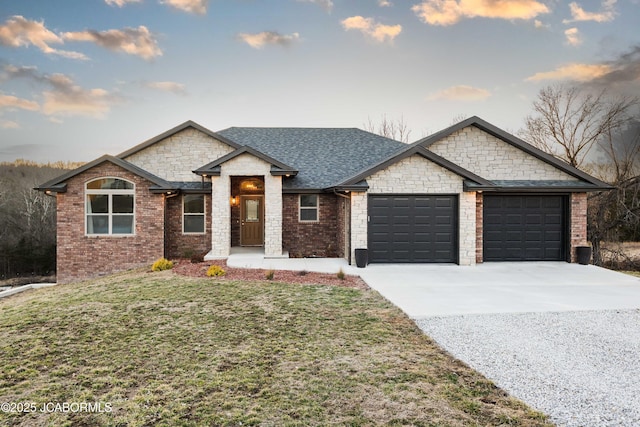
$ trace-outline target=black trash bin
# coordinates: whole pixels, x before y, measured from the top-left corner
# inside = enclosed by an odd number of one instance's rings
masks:
[[[590,263],[592,252],[592,248],[589,246],[578,246],[576,249],[578,263],[582,265],[587,265]]]
[[[355,249],[355,254],[356,264],[358,268],[365,268],[368,263],[368,249],[360,248],[359,249]]]

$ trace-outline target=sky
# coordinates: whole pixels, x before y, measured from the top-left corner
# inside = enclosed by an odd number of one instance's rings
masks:
[[[233,126],[312,127],[364,127],[370,122],[403,120],[411,131],[411,142],[474,114],[514,134],[521,128],[539,89],[552,84],[574,84],[640,95],[640,0],[358,0],[0,0],[0,162],[21,158],[36,161],[89,161],[104,154],[116,154],[191,119],[214,131]]]

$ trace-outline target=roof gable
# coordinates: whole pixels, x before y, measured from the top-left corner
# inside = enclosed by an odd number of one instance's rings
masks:
[[[120,158],[109,155],[105,155],[78,168],[57,177],[35,188],[40,191],[61,192],[66,192],[66,181],[105,162],[109,162],[120,167],[153,183],[152,191],[162,192],[176,189],[174,185]]]
[[[191,128],[195,129],[213,138],[225,143],[234,148],[239,148],[240,145],[219,134],[208,129],[190,120],[189,120],[165,132],[139,144],[117,155],[118,157],[123,159],[147,148],[176,134],[186,129]]]
[[[418,155],[464,178],[483,186],[490,187],[494,185],[491,182],[451,162],[419,145],[410,145],[404,150],[391,156],[368,168],[359,172],[340,183],[335,186],[339,188],[350,188],[354,185],[359,183],[375,173],[388,167],[406,158],[414,155]]]
[[[206,176],[207,175],[211,175],[216,176],[220,174],[220,167],[226,162],[243,154],[249,154],[264,161],[272,165],[271,172],[272,175],[296,175],[298,170],[275,159],[248,146],[243,146],[228,154],[193,171],[193,173]]]
[[[513,135],[487,122],[476,116],[474,116],[417,141],[412,144],[421,146],[427,149],[457,132],[467,127],[472,126],[477,128],[537,159],[567,174],[576,178],[587,182],[598,188],[610,188],[607,184],[537,148]]]

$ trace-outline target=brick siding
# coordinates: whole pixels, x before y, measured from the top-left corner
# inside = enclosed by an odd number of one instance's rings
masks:
[[[576,247],[587,245],[587,193],[572,193],[570,200],[570,230],[571,262],[577,262]]]
[[[209,251],[211,248],[211,194],[205,194],[205,234],[185,234],[182,232],[183,212],[183,195],[166,199],[166,217],[165,246],[166,256],[171,259],[187,257]]]
[[[319,223],[299,222],[299,194],[283,194],[283,248],[289,252],[290,257],[344,257],[344,241],[339,239],[340,231],[339,221],[338,196],[330,194],[319,194]]]
[[[57,283],[64,283],[111,273],[150,264],[164,255],[164,196],[150,193],[148,189],[151,183],[142,178],[108,162],[106,162],[67,180],[67,192],[57,194]],[[102,177],[117,177],[133,182],[135,186],[135,234],[131,236],[85,236],[85,182]]]

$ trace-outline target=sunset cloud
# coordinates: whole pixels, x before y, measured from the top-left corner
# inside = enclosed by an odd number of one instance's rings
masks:
[[[357,30],[362,32],[362,33],[378,42],[393,41],[394,38],[402,32],[402,25],[385,25],[378,23],[372,18],[365,18],[361,16],[352,16],[340,22],[345,30]]]
[[[334,5],[332,0],[297,0],[298,2],[302,2],[313,3],[317,4],[327,11],[327,13],[331,11]]]
[[[433,94],[428,97],[429,100],[444,100],[467,101],[479,101],[487,98],[491,96],[491,93],[487,90],[466,85],[456,85]]]
[[[168,81],[156,81],[154,82],[145,82],[144,86],[148,88],[161,91],[168,92],[183,96],[187,94],[185,85],[180,83]]]
[[[18,129],[21,127],[20,126],[17,122],[9,120],[0,120],[0,128],[7,129]]]
[[[176,9],[189,13],[204,15],[207,11],[208,0],[165,0],[160,3],[168,5]]]
[[[105,0],[105,3],[111,6],[115,6],[122,7],[129,3],[138,3],[142,1],[143,0]]]
[[[615,16],[615,11],[614,7],[617,1],[618,0],[605,0],[602,4],[602,11],[598,12],[586,12],[576,1],[569,4],[572,17],[570,20],[563,20],[563,23],[569,23],[581,21],[608,22],[613,20]]]
[[[554,70],[545,72],[539,72],[525,79],[527,81],[561,80],[569,80],[581,82],[587,82],[604,76],[614,70],[611,66],[604,64],[587,64],[573,63],[559,67]]]
[[[507,19],[518,19],[529,20],[534,18],[541,14],[549,13],[549,9],[546,5],[535,0],[427,0],[412,6],[412,11],[425,23],[444,26],[455,24],[464,18],[473,18],[477,17]]]
[[[4,67],[4,79],[26,79],[39,84],[45,87],[42,93],[43,101],[40,111],[49,116],[83,116],[97,118],[105,118],[114,103],[120,102],[120,98],[100,88],[92,89],[85,89],[76,84],[70,77],[62,74],[55,74],[49,75],[40,73],[35,67],[18,67],[10,65]]]
[[[117,51],[138,56],[146,60],[150,60],[163,54],[152,34],[144,25],[137,28],[126,28],[122,30],[109,30],[105,31],[87,30],[79,32],[67,32],[62,34],[63,40],[92,42],[102,47],[112,51]]]
[[[567,41],[568,44],[572,46],[577,46],[581,44],[582,44],[582,38],[580,34],[578,29],[574,27],[575,28],[570,28],[564,31]]]
[[[21,16],[13,16],[0,26],[0,45],[17,48],[18,47],[27,47],[32,45],[36,47],[46,54],[58,55],[66,58],[87,60],[87,57],[81,53],[70,51],[54,49],[50,44],[64,44],[64,40],[53,32],[46,28],[43,21],[34,21],[26,19]]]
[[[20,98],[10,95],[5,95],[0,92],[0,110],[5,109],[19,109],[31,111],[36,111],[40,108],[37,102],[35,102]]]
[[[53,116],[84,116],[96,118],[105,118],[115,100],[115,98],[104,89],[84,89],[77,85],[67,76],[60,74],[54,74],[48,78],[53,89],[43,92],[44,101],[43,104],[43,111],[46,115]]]
[[[286,47],[299,40],[299,33],[294,33],[287,35],[272,31],[266,31],[252,34],[250,33],[239,33],[237,36],[238,39],[246,43],[250,46],[256,49],[260,49],[267,45],[278,45]]]

